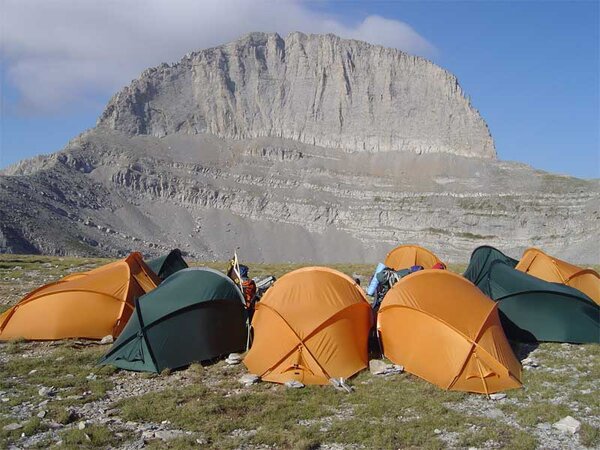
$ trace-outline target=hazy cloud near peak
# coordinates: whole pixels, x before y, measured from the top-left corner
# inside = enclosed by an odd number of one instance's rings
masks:
[[[252,31],[275,31],[283,35],[293,31],[316,33],[331,33],[400,49],[409,53],[431,57],[435,52],[435,47],[404,22],[371,15],[352,25],[345,24],[336,17],[311,10],[302,1],[292,0],[271,1],[225,0],[103,0],[3,0],[1,18],[1,59],[7,83],[16,88],[20,96],[18,105],[30,114],[49,114],[93,102],[95,98],[108,96],[128,83],[147,67],[178,60],[188,52],[226,43]]]

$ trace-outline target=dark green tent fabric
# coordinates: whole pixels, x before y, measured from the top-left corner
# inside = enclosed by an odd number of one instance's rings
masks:
[[[518,261],[509,257],[493,247],[489,246],[480,246],[473,251],[467,268],[463,275],[466,278],[476,285],[478,285],[486,279],[492,263],[496,261],[500,261],[509,266],[514,268],[517,265]]]
[[[486,276],[479,281],[478,286],[484,293],[497,302],[504,331],[509,339],[521,341],[541,341],[583,343],[600,343],[600,308],[594,301],[578,290],[561,284],[547,282],[517,270],[499,259],[490,264]]]
[[[174,273],[189,267],[183,258],[180,249],[174,249],[169,254],[144,262],[159,276],[160,280],[164,280]]]
[[[220,272],[206,268],[188,268],[177,272],[155,289],[137,300],[135,310],[123,331],[100,363],[113,365],[127,370],[159,372],[167,368],[174,369],[229,353],[245,349],[247,337],[246,314],[242,294],[233,281]]]

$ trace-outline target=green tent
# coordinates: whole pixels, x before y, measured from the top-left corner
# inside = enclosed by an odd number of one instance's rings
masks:
[[[493,300],[497,302],[504,331],[509,339],[520,341],[542,341],[584,343],[600,343],[600,307],[592,300],[579,290],[560,284],[547,282],[517,270],[513,268],[513,260],[494,249],[488,247],[479,252],[474,252],[475,262],[471,261],[465,275]]]
[[[489,271],[491,264],[496,261],[500,261],[509,266],[514,268],[517,265],[518,261],[509,257],[493,247],[485,245],[477,248],[472,252],[468,266],[463,276],[472,282],[477,285],[484,281]]]
[[[173,369],[241,350],[245,350],[247,337],[246,316],[242,294],[233,281],[220,272],[207,268],[188,268],[177,272],[171,276],[157,288],[136,300],[135,310],[126,326],[107,354],[101,359],[100,364],[110,364],[124,369],[140,371],[160,372],[166,368]]]
[[[169,254],[144,262],[159,276],[160,280],[164,280],[174,273],[189,267],[183,258],[180,249],[174,249]]]

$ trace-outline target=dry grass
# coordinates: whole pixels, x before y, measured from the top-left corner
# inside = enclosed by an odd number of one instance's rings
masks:
[[[190,448],[200,442],[207,448],[274,448],[311,449],[333,444],[349,448],[411,448],[476,447],[481,448],[596,447],[600,445],[600,402],[598,393],[600,374],[600,345],[565,346],[558,344],[543,344],[533,352],[541,367],[523,372],[525,388],[508,392],[508,399],[494,402],[482,396],[444,391],[409,374],[378,378],[364,371],[349,381],[356,390],[351,394],[341,393],[328,386],[312,386],[299,390],[287,390],[281,386],[264,382],[245,389],[236,381],[245,371],[243,366],[228,366],[223,361],[208,365],[193,364],[188,370],[151,374],[127,374],[94,364],[109,346],[83,345],[73,340],[59,343],[0,343],[0,396],[9,400],[0,402],[0,448],[23,444],[32,434],[42,436],[32,447],[47,448],[61,440],[65,448],[121,446],[139,439],[142,432],[94,422],[81,431],[74,425],[83,418],[73,414],[73,409],[102,403],[103,407],[119,408],[119,423],[159,424],[168,420],[169,427],[193,433],[165,443],[161,441],[150,442],[148,448]],[[85,270],[109,260],[0,255],[0,297],[5,305],[14,303],[29,290],[72,271]],[[584,423],[576,437],[560,436],[556,430],[547,432],[557,441],[548,441],[537,431],[540,424],[551,423],[569,414]],[[249,264],[252,276],[281,275],[303,265]],[[117,383],[123,384],[124,374],[130,385],[143,384],[153,386],[148,392],[117,399],[111,393]],[[368,282],[374,266],[361,264],[336,264],[331,267]],[[47,398],[39,397],[40,386],[55,386],[57,394]],[[34,416],[45,398],[47,415],[41,419]],[[17,431],[4,431],[4,426],[16,422],[23,425]],[[63,429],[53,434],[47,430],[52,423],[63,424]],[[488,411],[498,408],[502,414],[490,418]],[[207,265],[224,271],[225,262]],[[465,265],[450,267],[459,273]],[[26,418],[18,412],[32,411]]]

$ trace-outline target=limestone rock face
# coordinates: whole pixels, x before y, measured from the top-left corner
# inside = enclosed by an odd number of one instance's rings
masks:
[[[113,97],[99,120],[99,125],[133,135],[143,134],[161,137],[175,133],[208,133],[221,137],[239,139],[263,137],[277,137],[299,141],[303,143],[355,152],[401,151],[421,153],[442,153],[489,158],[496,158],[495,147],[486,124],[464,95],[455,76],[428,61],[396,50],[352,40],[344,40],[332,35],[307,35],[294,32],[284,39],[276,34],[254,33],[232,43],[190,54],[174,65],[165,64],[145,71],[139,78]]]
[[[233,43],[188,55],[178,64],[150,69],[110,101],[97,127],[73,139],[62,151],[18,163],[0,173],[0,252],[90,256],[122,256],[133,250],[156,256],[177,247],[194,259],[225,261],[236,250],[244,260],[256,262],[378,262],[395,245],[416,243],[429,248],[445,261],[467,262],[471,251],[480,244],[494,245],[517,259],[524,248],[535,245],[560,258],[579,263],[598,263],[600,224],[600,185],[597,180],[584,180],[545,173],[522,164],[496,161],[494,146],[484,121],[468,102],[451,74],[423,59],[389,49],[330,36],[311,36],[295,33],[283,39],[274,34],[253,34]]]

